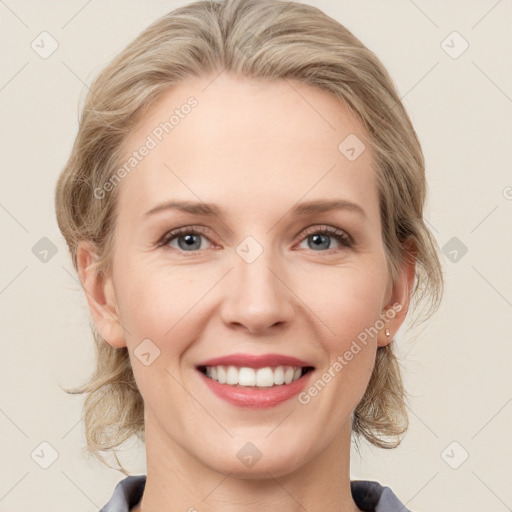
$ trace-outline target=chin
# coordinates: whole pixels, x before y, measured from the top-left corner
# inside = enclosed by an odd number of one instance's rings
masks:
[[[214,471],[230,475],[236,478],[251,480],[262,480],[271,477],[279,477],[293,472],[305,464],[307,460],[307,454],[302,452],[299,446],[290,446],[285,449],[281,446],[278,448],[267,442],[265,447],[263,441],[259,444],[261,449],[256,448],[255,444],[249,442],[243,443],[238,443],[219,454],[212,454],[210,461],[203,460],[204,464]],[[214,465],[210,462],[214,460]]]

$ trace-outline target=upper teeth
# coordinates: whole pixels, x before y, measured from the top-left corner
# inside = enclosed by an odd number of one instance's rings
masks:
[[[289,366],[266,367],[257,369],[247,367],[223,366],[206,366],[206,373],[207,376],[223,384],[247,386],[268,387],[275,385],[289,384],[294,381],[300,378],[302,374],[302,368]]]

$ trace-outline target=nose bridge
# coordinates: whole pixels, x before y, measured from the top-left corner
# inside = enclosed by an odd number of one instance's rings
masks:
[[[234,268],[228,283],[226,283],[226,296],[224,301],[223,314],[224,322],[242,324],[252,332],[261,331],[275,324],[289,321],[293,313],[292,294],[285,285],[286,277],[282,263],[279,259],[278,252],[269,247],[264,247],[251,237],[247,237],[236,249],[234,256]]]

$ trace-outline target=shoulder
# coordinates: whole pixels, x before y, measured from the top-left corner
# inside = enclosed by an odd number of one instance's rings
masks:
[[[389,487],[381,485],[379,482],[362,480],[351,480],[351,490],[353,498],[359,509],[363,512],[411,512],[398,498]]]
[[[134,475],[126,477],[117,484],[115,488],[112,496],[108,502],[101,508],[99,512],[130,512],[141,500],[146,481],[146,475]]]

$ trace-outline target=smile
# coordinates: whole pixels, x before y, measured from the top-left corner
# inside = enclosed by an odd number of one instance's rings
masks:
[[[221,384],[225,384],[238,387],[247,387],[266,388],[291,384],[313,369],[312,367],[299,367],[295,366],[281,365],[274,367],[269,366],[260,368],[229,366],[218,365],[216,366],[199,366],[198,369],[207,377]]]

